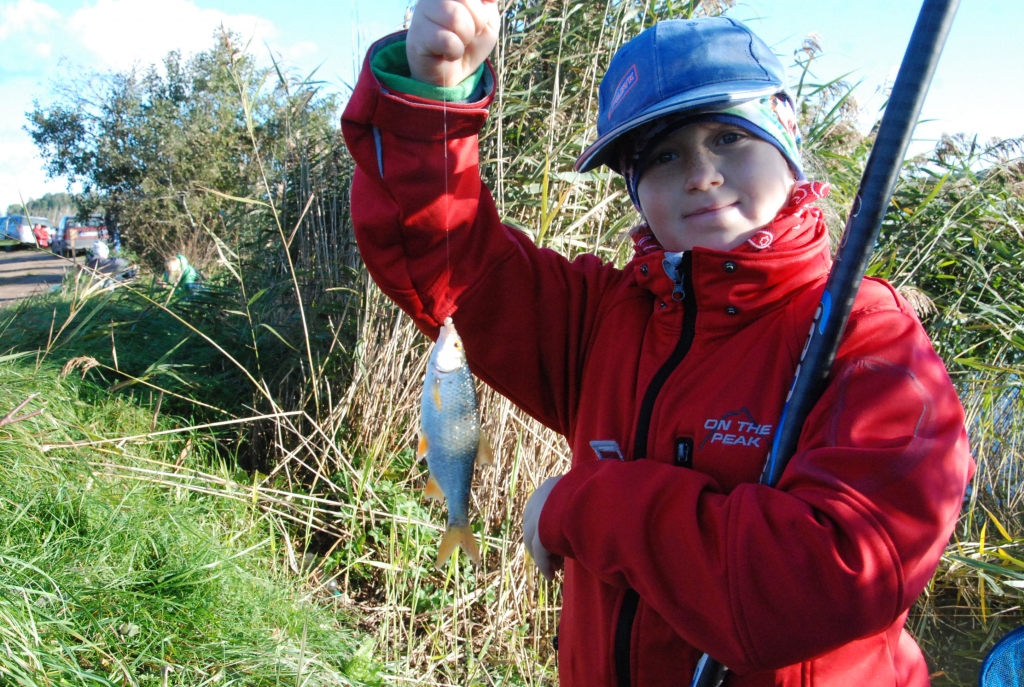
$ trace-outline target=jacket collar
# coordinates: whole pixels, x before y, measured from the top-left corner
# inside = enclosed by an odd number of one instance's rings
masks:
[[[721,251],[698,247],[692,251],[691,277],[699,315],[696,325],[698,330],[715,330],[739,328],[788,302],[792,296],[826,275],[831,265],[828,231],[820,209],[811,204],[829,193],[827,184],[813,183],[798,184],[789,202],[772,222],[749,242],[731,251]],[[666,253],[648,230],[633,231],[636,256],[632,263],[638,285],[651,291],[656,298],[655,310],[668,314],[681,308],[680,300],[672,297],[677,285],[665,266]]]

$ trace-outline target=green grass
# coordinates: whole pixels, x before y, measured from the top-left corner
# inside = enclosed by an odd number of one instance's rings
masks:
[[[217,465],[209,438],[194,432],[130,441],[67,447],[63,445],[150,433],[168,427],[168,420],[120,398],[109,396],[72,375],[60,381],[58,370],[45,366],[36,370],[30,357],[0,361],[0,419],[31,394],[37,394],[14,418],[43,412],[0,428],[0,657],[0,683],[28,685],[162,685],[166,668],[169,685],[308,685],[375,684],[377,679],[370,661],[373,643],[351,628],[354,620],[309,580],[290,571],[280,522],[272,514],[239,500],[161,484],[149,472]],[[230,485],[231,471],[222,466],[219,471]]]

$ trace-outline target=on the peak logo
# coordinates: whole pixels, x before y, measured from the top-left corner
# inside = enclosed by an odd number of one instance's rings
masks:
[[[705,421],[704,429],[708,432],[700,445],[700,449],[709,444],[719,443],[727,445],[762,447],[767,446],[768,440],[772,433],[773,425],[757,423],[747,409],[742,409],[727,413],[718,419],[710,418]]]

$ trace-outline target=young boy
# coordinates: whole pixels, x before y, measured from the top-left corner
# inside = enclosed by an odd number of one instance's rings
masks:
[[[169,258],[165,261],[165,272],[158,281],[160,285],[174,288],[180,293],[191,293],[200,287],[201,274],[192,266],[184,255],[178,253],[175,257]]]
[[[874,278],[863,283],[825,394],[806,422],[798,449],[777,489],[756,484],[830,265],[827,229],[814,203],[828,188],[803,178],[793,106],[785,93],[782,66],[763,43],[742,25],[724,18],[666,21],[644,32],[617,52],[601,85],[598,138],[576,162],[581,172],[606,164],[622,174],[645,223],[633,233],[637,256],[621,271],[589,254],[570,262],[501,223],[478,173],[477,137],[494,92],[495,76],[484,60],[495,44],[499,10],[489,0],[420,0],[409,31],[384,38],[371,48],[342,124],[356,163],[351,208],[363,256],[375,281],[433,338],[445,316],[453,315],[475,374],[532,415],[566,436],[574,454],[571,472],[543,483],[528,503],[523,529],[527,547],[546,576],[564,559],[564,600],[559,633],[560,683],[573,686],[686,685],[704,651],[731,668],[727,685],[928,685],[923,654],[903,628],[909,609],[931,578],[957,517],[972,468],[959,400],[913,311],[891,286]]]

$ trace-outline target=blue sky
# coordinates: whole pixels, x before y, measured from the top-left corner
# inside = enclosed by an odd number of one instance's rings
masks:
[[[409,0],[304,0],[292,4],[276,0],[0,0],[0,90],[5,96],[0,115],[0,210],[16,200],[66,188],[62,180],[46,180],[30,139],[21,129],[34,98],[46,102],[53,81],[70,68],[102,71],[152,63],[174,47],[188,54],[210,46],[214,30],[222,22],[252,40],[252,48],[265,54],[267,47],[302,73],[318,68],[318,76],[342,91],[351,80],[360,52],[375,38],[394,30],[403,20]],[[1024,23],[1024,0],[963,0],[925,109],[924,117],[936,120],[919,127],[917,150],[930,146],[941,133],[965,132],[987,137],[1024,137],[1024,90],[1018,83],[1024,68],[1024,43],[1017,34]],[[920,6],[919,0],[740,0],[729,15],[747,22],[787,62],[808,33],[818,32],[825,49],[817,76],[828,78],[851,71],[851,79],[865,81],[857,93],[867,122],[878,110],[877,88],[895,74]]]

